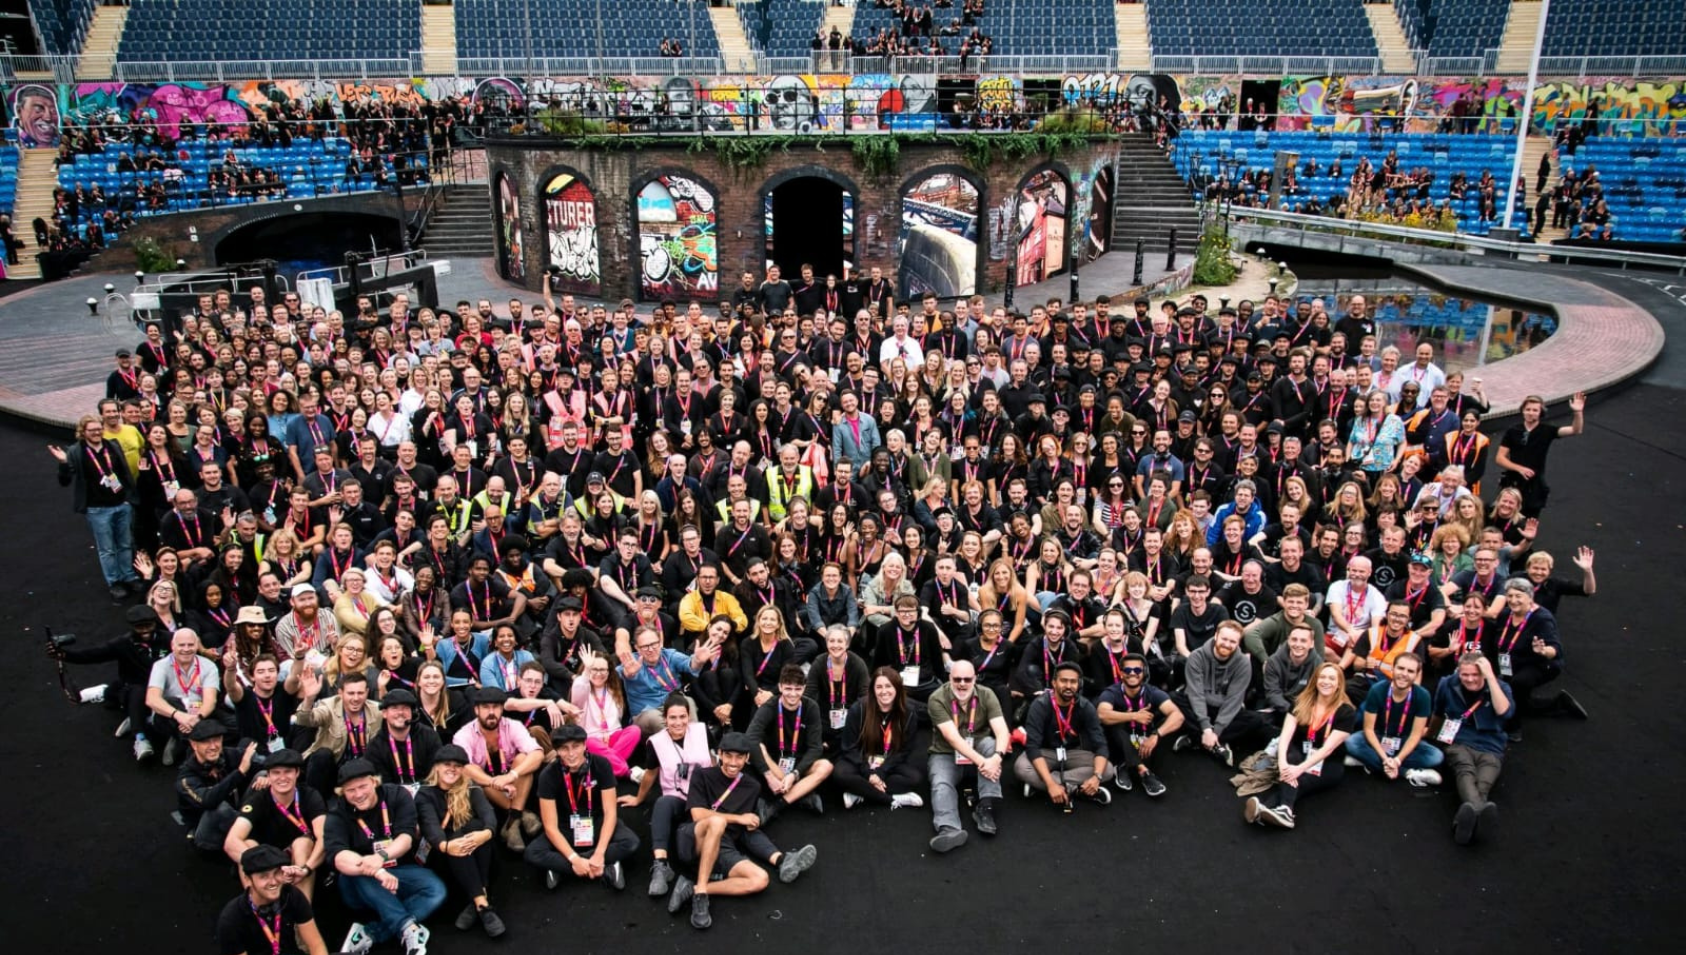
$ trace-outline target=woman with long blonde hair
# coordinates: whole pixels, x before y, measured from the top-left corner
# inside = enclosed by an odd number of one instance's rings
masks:
[[[470,759],[464,749],[451,743],[437,750],[432,769],[415,798],[418,828],[425,842],[441,854],[443,863],[453,882],[471,900],[455,921],[458,930],[469,930],[477,921],[492,938],[504,934],[505,925],[490,905],[487,891],[493,854],[492,841],[496,826],[495,811],[481,788],[471,784],[464,769]]]
[[[1309,682],[1297,697],[1279,735],[1276,749],[1277,781],[1267,792],[1247,798],[1243,815],[1248,823],[1295,829],[1295,807],[1298,800],[1309,793],[1327,790],[1338,784],[1344,774],[1344,744],[1356,727],[1356,710],[1347,697],[1342,669],[1332,661],[1320,664]]]

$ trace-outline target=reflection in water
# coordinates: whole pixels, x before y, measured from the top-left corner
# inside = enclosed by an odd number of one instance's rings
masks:
[[[1410,362],[1416,345],[1425,341],[1434,345],[1437,363],[1447,372],[1470,369],[1516,355],[1540,344],[1557,329],[1555,317],[1468,298],[1460,298],[1402,280],[1354,283],[1302,281],[1295,296],[1301,309],[1307,308],[1314,298],[1322,298],[1333,322],[1345,314],[1350,297],[1363,294],[1377,322],[1378,351],[1391,343],[1402,351],[1401,365]],[[1349,344],[1349,351],[1357,351],[1356,343]]]

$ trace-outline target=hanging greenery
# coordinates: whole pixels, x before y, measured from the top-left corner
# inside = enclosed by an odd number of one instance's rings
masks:
[[[1195,285],[1224,286],[1234,281],[1238,270],[1230,256],[1232,242],[1217,226],[1208,226],[1202,234],[1198,247],[1192,278]]]
[[[900,154],[900,142],[895,135],[855,136],[851,141],[851,148],[857,167],[870,179],[882,179],[894,174],[899,166]]]

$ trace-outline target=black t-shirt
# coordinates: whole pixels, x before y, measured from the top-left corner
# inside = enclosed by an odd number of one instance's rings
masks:
[[[1508,450],[1510,460],[1513,464],[1534,470],[1538,474],[1543,469],[1551,444],[1558,438],[1558,427],[1542,422],[1530,432],[1520,424],[1514,425],[1506,431],[1501,440],[1500,447]],[[1507,470],[1505,474],[1509,477],[1515,473]]]
[[[688,793],[688,808],[706,808],[727,814],[740,814],[754,811],[761,788],[759,782],[746,772],[741,772],[735,781],[728,778],[719,767],[711,767],[694,775]]]
[[[1245,626],[1276,612],[1278,594],[1269,587],[1262,584],[1257,593],[1248,594],[1241,582],[1237,581],[1226,586],[1218,595],[1218,601],[1228,612],[1231,618]]]
[[[1446,608],[1445,596],[1435,587],[1430,585],[1420,592],[1411,594],[1409,580],[1398,580],[1383,592],[1389,603],[1398,600],[1403,600],[1409,605],[1411,613],[1410,628],[1415,629],[1427,624],[1435,611]]]
[[[1326,726],[1313,727],[1301,724],[1297,726],[1290,743],[1290,762],[1299,763],[1304,757],[1304,745],[1309,739],[1313,749],[1323,746],[1331,732],[1355,733],[1358,723],[1356,708],[1349,703],[1343,702],[1335,714],[1331,723]],[[1340,759],[1342,755],[1338,750],[1331,758]]]
[[[418,837],[417,817],[413,799],[403,787],[392,784],[378,786],[378,800],[367,810],[356,810],[343,798],[337,800],[328,815],[325,827],[326,858],[331,860],[340,852],[349,850],[359,855],[374,854],[376,844],[407,834],[411,837],[411,850],[402,856],[393,856],[393,862],[405,862],[413,851]]]
[[[550,763],[540,772],[536,785],[537,798],[554,800],[559,821],[566,834],[568,816],[589,813],[594,820],[601,820],[604,801],[616,799],[616,782],[612,766],[605,757],[594,753],[586,753],[584,762],[579,769],[571,773],[564,768],[560,760]]]
[[[240,806],[240,816],[250,821],[252,827],[250,838],[259,843],[285,849],[301,836],[314,836],[314,820],[326,814],[326,806],[321,796],[315,791],[301,785],[296,791],[297,802],[288,802],[285,810],[277,806],[273,794],[267,790],[250,790]],[[306,825],[301,828],[294,820],[301,819]]]
[[[1181,629],[1185,631],[1187,648],[1192,653],[1214,635],[1219,624],[1228,619],[1228,613],[1220,603],[1214,600],[1208,600],[1204,612],[1197,615],[1189,602],[1185,601],[1173,611],[1169,621],[1174,646],[1174,630]]]
[[[245,688],[240,701],[234,704],[238,736],[243,739],[258,741],[260,753],[268,752],[268,741],[273,738],[286,739],[291,719],[298,706],[298,699],[278,686],[269,700],[261,700],[251,688]]]
[[[218,952],[222,955],[265,955],[276,950],[270,941],[272,937],[280,942],[280,953],[297,953],[301,951],[295,940],[295,929],[300,925],[314,921],[313,907],[301,890],[291,885],[283,885],[279,901],[261,911],[254,909],[249,895],[243,894],[225,905],[217,920],[216,933]],[[264,923],[268,926],[269,934],[265,933]]]
[[[1171,699],[1166,692],[1145,682],[1136,697],[1132,699],[1126,697],[1122,684],[1115,683],[1104,690],[1096,701],[1097,710],[1100,704],[1110,704],[1115,712],[1135,712],[1141,710],[1144,705],[1155,714],[1151,723],[1145,728],[1137,724],[1123,724],[1122,728],[1132,735],[1144,735],[1158,725],[1164,719],[1160,708]]]
[[[1372,573],[1369,584],[1385,594],[1396,581],[1405,581],[1409,555],[1404,548],[1390,556],[1383,549],[1378,547],[1365,553],[1372,565]]]

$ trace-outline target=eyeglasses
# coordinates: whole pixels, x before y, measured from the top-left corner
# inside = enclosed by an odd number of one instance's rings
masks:
[[[986,623],[982,624],[982,629],[997,630],[1002,629],[1002,624],[998,623]]]
[[[1134,436],[1144,436],[1148,433],[1144,430],[1138,430],[1132,429],[1131,434]]]
[[[1139,666],[1134,666],[1132,667],[1125,667],[1121,668],[1121,672],[1125,674],[1140,674],[1146,671],[1144,668]]]
[[[950,676],[950,682],[956,684],[970,684],[975,682],[975,678],[969,677],[954,677]]]

